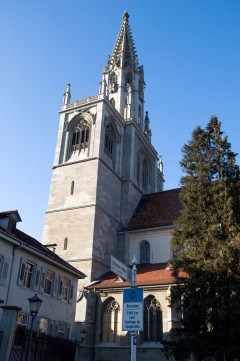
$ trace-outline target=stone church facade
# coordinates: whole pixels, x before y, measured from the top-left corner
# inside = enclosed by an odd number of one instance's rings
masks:
[[[160,359],[162,342],[175,321],[175,315],[167,300],[174,282],[167,262],[173,256],[171,252],[171,235],[173,224],[179,213],[179,190],[163,191],[163,169],[162,162],[151,142],[151,135],[149,115],[144,109],[144,69],[139,64],[129,23],[129,16],[127,12],[123,16],[122,24],[112,54],[103,70],[99,91],[97,95],[71,102],[71,92],[69,83],[63,97],[48,205],[45,221],[43,239],[45,245],[53,245],[57,254],[88,276],[86,280],[79,283],[79,292],[77,301],[76,322],[84,327],[87,333],[85,342],[81,349],[81,359],[101,361],[126,360],[130,357],[129,334],[121,329],[122,293],[124,287],[130,287],[129,283],[110,272],[110,257],[114,256],[129,266],[135,253],[138,263],[137,285],[144,288],[144,302],[146,314],[144,319],[145,331],[138,335],[138,360]]]

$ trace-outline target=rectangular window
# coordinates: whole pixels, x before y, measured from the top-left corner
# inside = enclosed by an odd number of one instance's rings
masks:
[[[36,266],[34,280],[33,290],[38,292],[39,290],[40,283],[41,277],[41,268],[40,266]]]
[[[45,334],[47,334],[48,328],[48,323],[49,323],[47,318],[45,318],[41,317],[39,320],[39,329],[40,333]]]
[[[19,312],[17,318],[17,325],[21,326],[26,328],[28,324],[28,321],[29,315],[25,313],[21,312]]]
[[[0,257],[0,283],[2,284],[6,284],[7,279],[8,275],[9,264],[10,262],[9,260],[1,256]]]
[[[57,337],[64,338],[66,326],[67,325],[63,322],[59,322],[58,325],[57,333]]]
[[[67,301],[68,301],[70,289],[71,281],[68,279],[64,277],[63,279],[62,290],[62,300]]]
[[[2,272],[3,258],[4,260],[3,256],[0,256],[0,277]]]
[[[44,293],[49,295],[53,294],[52,293],[54,278],[54,273],[50,271],[47,270],[46,273],[45,278],[44,289]]]
[[[32,263],[28,262],[24,263],[22,263],[20,275],[20,279],[22,280],[22,286],[25,287],[30,288],[31,286],[33,275],[34,269],[34,265]]]

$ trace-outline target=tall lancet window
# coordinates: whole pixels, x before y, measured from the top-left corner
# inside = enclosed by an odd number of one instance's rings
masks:
[[[128,73],[126,76],[126,84],[132,84],[132,73]]]
[[[152,341],[157,342],[162,340],[163,331],[162,320],[162,311],[160,303],[158,299],[153,296],[148,296],[144,301],[144,328],[143,335],[144,341],[150,342]]]
[[[110,101],[110,102],[115,108],[115,102],[114,98],[111,98]]]
[[[72,135],[72,150],[74,151],[83,149],[87,148],[89,144],[90,134],[90,126],[88,122],[83,119],[81,119],[75,126]]]
[[[63,249],[66,250],[67,250],[68,246],[68,238],[66,237],[65,236]]]
[[[142,110],[140,104],[138,107],[138,124],[141,128],[142,126]]]
[[[139,90],[138,88],[139,97],[140,101],[143,101],[144,95],[144,82],[141,78],[139,81]]]
[[[145,190],[146,190],[149,182],[148,181],[149,174],[148,163],[146,158],[144,158],[142,166],[142,185]]]
[[[150,186],[150,175],[149,162],[145,152],[143,150],[139,150],[138,152],[137,161],[137,180],[139,185],[144,191],[148,191]]]
[[[119,314],[120,308],[118,302],[113,298],[111,298],[106,300],[103,304],[102,308],[101,323],[101,341],[104,342],[117,342],[118,331],[120,319],[120,315]]]
[[[114,73],[113,73],[110,78],[110,91],[111,93],[115,93],[117,90],[117,75]]]
[[[116,145],[117,137],[116,130],[112,121],[108,121],[110,122],[105,126],[105,132],[104,149],[106,156],[107,154],[108,159],[112,160],[112,165],[114,166],[116,150]]]
[[[70,195],[73,195],[74,193],[74,188],[75,184],[74,181],[71,182]]]

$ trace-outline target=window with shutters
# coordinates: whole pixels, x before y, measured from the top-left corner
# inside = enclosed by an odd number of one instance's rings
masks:
[[[66,329],[66,323],[62,322],[60,322],[59,321],[57,330],[57,334],[56,336],[60,338],[64,338]]]
[[[64,277],[63,279],[62,288],[62,300],[67,302],[69,298],[69,295],[71,282],[70,280]]]
[[[17,319],[17,325],[25,328],[27,327],[29,319],[29,315],[26,313],[22,312],[18,312]]]
[[[48,326],[49,320],[47,318],[41,317],[39,319],[39,330],[41,334],[47,334],[48,332]]]
[[[54,273],[48,270],[47,270],[45,275],[44,292],[45,294],[50,295],[52,294],[54,279]]]
[[[73,301],[74,289],[74,285],[70,278],[64,277],[50,270],[30,262],[24,258],[22,258],[20,266],[18,279],[17,284],[23,287],[30,288],[34,291],[48,295],[54,298],[65,302],[72,303]],[[4,269],[3,277],[7,272],[7,267],[3,268],[3,257],[0,256],[0,277]]]
[[[22,284],[22,286],[27,288],[31,288],[33,280],[34,268],[34,264],[27,261],[25,263],[24,260],[21,264],[20,274],[19,276],[19,280]]]
[[[9,267],[10,261],[4,257],[2,256],[0,256],[0,283],[2,284],[6,284],[7,280]]]

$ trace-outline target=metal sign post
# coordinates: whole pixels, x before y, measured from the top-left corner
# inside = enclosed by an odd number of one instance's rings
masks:
[[[122,326],[122,330],[131,332],[131,361],[136,361],[136,340],[137,332],[143,330],[143,288],[138,288],[136,285],[136,280],[137,268],[136,266],[137,262],[134,254],[132,262],[132,270],[116,258],[111,255],[111,271],[128,281],[131,285],[131,288],[127,288],[123,290],[123,303]]]
[[[137,274],[136,260],[135,255],[132,262],[133,265],[132,270],[132,288],[124,289],[123,294],[123,320],[122,325],[123,325],[122,329],[131,332],[131,361],[136,361],[136,341],[137,331],[143,331],[143,289],[136,287],[136,272]]]
[[[136,333],[137,332],[133,331],[131,333],[131,361],[136,361]],[[136,287],[136,273],[137,275],[136,259],[135,254],[132,261],[133,268],[132,266],[132,287]]]

